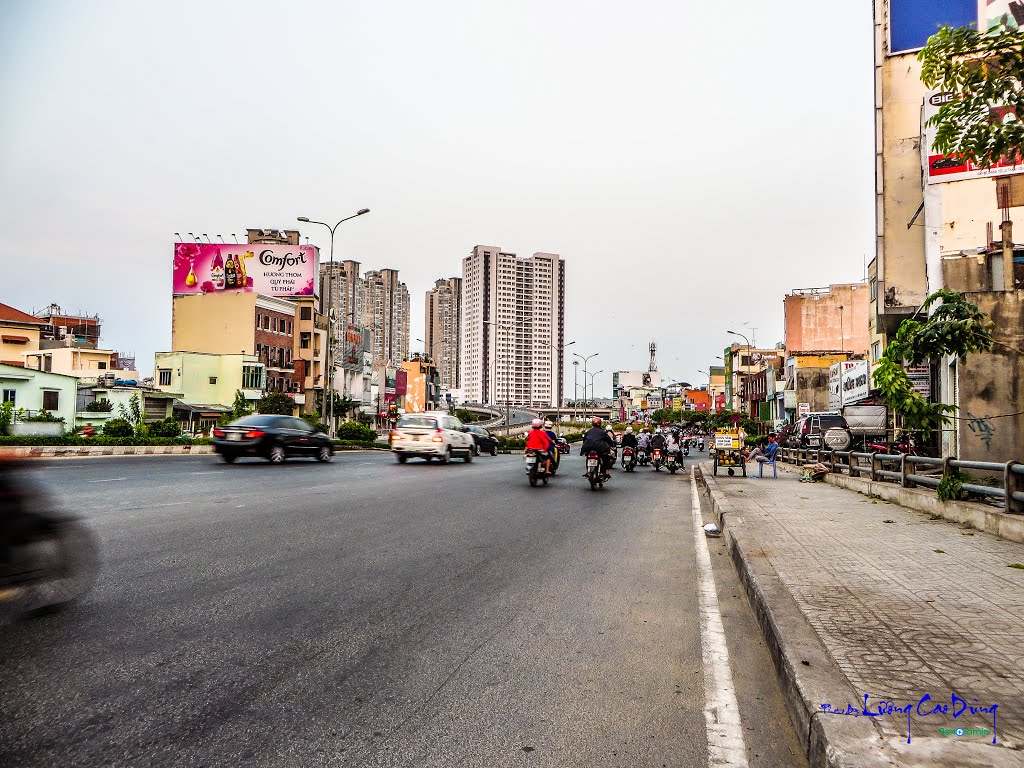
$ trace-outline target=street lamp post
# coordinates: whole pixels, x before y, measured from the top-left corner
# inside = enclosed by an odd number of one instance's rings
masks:
[[[587,356],[583,356],[575,353],[573,355],[583,361],[584,373],[584,421],[586,420],[587,410],[586,402],[587,372],[587,366],[589,359],[599,354],[599,351]]]
[[[506,435],[510,435],[510,399],[511,395],[510,386],[511,384],[508,367],[508,363],[506,361],[505,386],[505,419]],[[509,337],[514,326],[509,323],[502,323],[490,320],[484,320],[483,323],[487,325],[493,325],[506,331],[506,356],[508,356]],[[498,355],[495,353],[495,379],[497,378],[498,368]],[[497,394],[496,387],[495,388],[495,394]]]
[[[577,378],[579,366],[579,361],[573,361],[574,371],[574,416],[578,415],[578,387]]]
[[[559,368],[559,376],[557,394],[556,413],[561,410],[563,402],[563,394],[564,372]],[[571,341],[566,344],[561,346],[540,342],[551,348],[560,352],[570,346],[575,344],[575,341]]]
[[[738,336],[744,339],[748,353],[748,363],[747,367],[750,367],[749,352],[750,354],[751,346],[749,339],[744,335],[740,333],[736,332],[732,330],[728,330],[727,333],[729,334]],[[742,366],[742,360],[741,362],[741,368]],[[729,404],[732,405],[732,403]]]
[[[333,439],[336,435],[336,427],[334,423],[334,404],[333,351],[336,318],[336,314],[332,305],[328,313],[328,343],[326,353],[327,380],[329,384],[327,397],[327,405],[329,433]],[[318,224],[326,227],[330,233],[330,265],[328,287],[329,300],[333,305],[334,299],[333,287],[334,273],[333,266],[335,233],[340,224],[352,219],[370,212],[368,208],[362,208],[352,215],[342,219],[332,226],[325,222],[317,221],[301,216],[296,219],[300,222]]]

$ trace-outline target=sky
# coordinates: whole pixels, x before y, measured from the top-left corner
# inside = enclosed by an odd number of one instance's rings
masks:
[[[399,270],[412,298],[411,338],[423,338],[424,294],[438,278],[461,275],[461,260],[478,243],[522,254],[558,252],[566,260],[566,338],[580,354],[598,353],[595,394],[610,396],[612,371],[647,369],[649,341],[657,342],[659,368],[669,380],[707,383],[702,374],[739,331],[769,348],[783,339],[782,297],[790,290],[860,280],[873,253],[873,72],[871,3],[740,0],[728,3],[572,0],[395,0],[387,3],[182,0],[174,3],[0,0],[0,301],[28,312],[51,304],[101,315],[104,346],[135,355],[141,372],[151,374],[154,352],[170,349],[171,275],[174,233],[243,234],[246,228],[297,228],[327,254],[327,230],[298,224],[296,217],[335,221],[366,206],[372,212],[339,227],[334,257]],[[567,397],[572,389],[572,365],[566,364]]]

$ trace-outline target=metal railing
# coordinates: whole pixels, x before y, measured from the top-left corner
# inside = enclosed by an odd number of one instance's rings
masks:
[[[962,469],[991,473],[1001,479],[998,487],[964,482],[961,487],[967,494],[1001,500],[1007,513],[1024,514],[1024,464],[1014,460],[1003,463],[971,461],[962,461],[952,457],[942,458],[897,454],[872,453],[812,448],[780,448],[777,455],[783,462],[800,464],[812,461],[824,464],[833,472],[858,477],[865,475],[872,481],[891,481],[907,488],[922,487],[937,489],[944,478]],[[940,470],[942,474],[921,474],[929,467]]]

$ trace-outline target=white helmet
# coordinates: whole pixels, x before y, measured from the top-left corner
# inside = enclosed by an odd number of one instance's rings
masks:
[[[545,429],[549,429],[553,428],[553,422],[550,420],[545,420],[543,424],[543,425]]]
[[[633,434],[633,428],[630,426],[626,428],[626,434]]]
[[[543,424],[542,420],[538,418],[534,418],[531,423],[531,427],[534,429],[538,429],[542,428]]]

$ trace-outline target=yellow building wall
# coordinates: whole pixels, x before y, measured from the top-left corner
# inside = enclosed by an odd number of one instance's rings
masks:
[[[407,386],[405,398],[405,411],[412,413],[419,413],[425,411],[425,397],[426,377],[421,371],[420,365],[415,362],[403,362],[402,366],[407,372]]]
[[[38,350],[39,346],[40,332],[38,328],[25,328],[6,325],[0,323],[0,335],[25,337],[30,340],[26,343],[12,343],[4,342],[0,338],[0,363],[18,366],[24,365],[24,353]]]
[[[219,292],[212,294],[201,294],[175,297],[172,302],[172,350],[203,352],[218,354],[254,354],[256,293]]]
[[[882,96],[879,135],[876,140],[881,148],[880,168],[882,188],[878,214],[881,241],[878,245],[879,262],[881,266],[879,298],[887,306],[919,306],[926,296],[926,270],[923,220],[919,218],[915,226],[907,227],[923,201],[922,182],[922,162],[920,150],[921,112],[925,89],[920,80],[920,65],[914,53],[882,59],[879,76]]]

